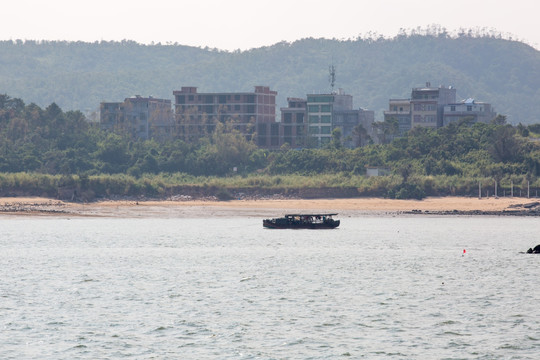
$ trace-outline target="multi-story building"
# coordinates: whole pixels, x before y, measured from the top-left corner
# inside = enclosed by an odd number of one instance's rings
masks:
[[[332,137],[333,123],[333,116],[335,111],[340,110],[347,110],[352,109],[352,96],[343,94],[341,92],[334,94],[307,94],[307,110],[309,142],[308,146],[317,147],[330,143]]]
[[[389,99],[389,109],[386,111],[384,111],[384,120],[388,121],[391,119],[396,119],[398,123],[398,128],[399,136],[402,136],[411,129],[411,104],[410,99]]]
[[[105,130],[112,130],[125,132],[136,138],[148,139],[151,138],[166,138],[171,128],[173,118],[172,115],[171,100],[163,99],[159,99],[152,97],[144,97],[137,95],[125,99],[124,102],[102,102],[100,105],[100,127]]]
[[[384,120],[397,119],[399,127],[399,132],[398,136],[402,136],[408,131],[415,127],[420,126],[435,128],[439,128],[447,125],[452,122],[457,121],[466,117],[472,117],[472,121],[487,123],[497,115],[494,111],[490,104],[469,99],[458,103],[456,101],[456,89],[451,86],[447,87],[444,86],[432,87],[428,81],[425,87],[413,88],[410,99],[390,99],[388,111],[384,111]]]
[[[196,87],[185,87],[173,92],[175,115],[172,115],[171,101],[149,97],[133,96],[122,102],[101,102],[100,120],[102,129],[125,132],[136,138],[178,138],[189,142],[212,135],[218,123],[222,123],[235,129],[262,148],[277,149],[286,144],[293,148],[314,147],[323,146],[331,141],[333,129],[340,129],[342,145],[351,148],[364,145],[372,134],[372,127],[374,120],[374,111],[352,108],[352,96],[345,94],[341,91],[329,94],[308,94],[306,99],[288,98],[288,106],[281,109],[281,121],[276,121],[276,92],[265,86],[256,86],[254,92],[236,93],[198,93]]]
[[[281,108],[281,121],[279,127],[280,146],[287,144],[293,148],[301,148],[306,146],[307,140],[307,132],[306,109],[307,103],[306,99],[294,98],[287,98],[288,107],[284,108]]]
[[[256,86],[254,92],[220,93],[198,93],[196,87],[182,87],[181,90],[173,91],[175,101],[176,121],[176,135],[189,141],[208,135],[213,131],[217,122],[231,123],[234,128],[243,134],[249,139],[255,134],[257,135],[256,142],[260,147],[279,147],[279,125],[276,121],[276,92],[265,86]]]
[[[281,109],[280,140],[280,145],[287,143],[293,148],[302,147],[319,147],[329,143],[332,138],[333,129],[340,129],[342,144],[347,147],[355,147],[363,145],[367,136],[371,135],[374,118],[374,112],[366,109],[352,110],[352,96],[339,91],[338,93],[324,94],[308,94],[307,99],[293,98],[288,98],[288,107]]]
[[[372,134],[374,118],[374,111],[361,108],[357,110],[347,110],[335,111],[333,117],[333,129],[339,128],[341,131],[341,139],[343,146],[350,148],[360,147],[367,144],[367,140]]]
[[[470,98],[459,103],[456,103],[445,105],[443,109],[443,125],[445,126],[449,124],[466,118],[470,118],[474,122],[489,123],[492,119],[496,117],[496,113],[489,103],[481,102],[476,102],[474,99]]]
[[[411,103],[411,128],[418,126],[437,128],[442,126],[443,122],[443,106],[449,104],[456,102],[456,89],[451,86],[447,87],[442,86],[436,87],[431,87],[431,83],[427,82],[425,87],[417,88],[412,89],[410,105]]]

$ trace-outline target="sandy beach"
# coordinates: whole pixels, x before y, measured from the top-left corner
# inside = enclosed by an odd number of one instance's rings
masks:
[[[426,214],[431,213],[452,212],[456,213],[476,211],[485,212],[500,212],[516,209],[524,208],[529,204],[535,203],[538,199],[533,199],[510,197],[496,198],[442,197],[433,197],[422,200],[400,200],[373,198],[331,199],[247,200],[215,201],[190,200],[182,201],[172,200],[148,201],[122,200],[111,200],[95,202],[86,204],[66,202],[54,199],[40,198],[26,198],[10,197],[0,199],[0,215],[70,216],[145,217],[188,217],[241,216],[272,217],[281,215],[285,213],[327,212],[338,213],[342,216],[393,214],[400,214],[412,212]]]

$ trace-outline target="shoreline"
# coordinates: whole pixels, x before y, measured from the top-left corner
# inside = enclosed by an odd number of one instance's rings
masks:
[[[376,198],[302,199],[259,199],[220,201],[214,200],[179,200],[175,199],[163,200],[103,200],[90,203],[75,203],[52,199],[36,197],[0,197],[0,215],[10,216],[17,215],[31,216],[88,217],[162,217],[166,218],[179,217],[251,216],[256,217],[277,217],[286,213],[319,212],[323,213],[332,212],[338,213],[342,216],[381,215],[444,215],[453,216],[457,215],[532,216],[540,216],[540,199],[508,197],[499,198],[441,197],[431,197],[421,200],[401,200]]]

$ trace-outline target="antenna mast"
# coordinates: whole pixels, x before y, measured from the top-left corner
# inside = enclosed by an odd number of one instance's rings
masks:
[[[332,91],[331,89],[331,93],[333,94],[334,93],[334,89],[336,77],[336,70],[334,65],[332,64],[329,68],[329,79]]]

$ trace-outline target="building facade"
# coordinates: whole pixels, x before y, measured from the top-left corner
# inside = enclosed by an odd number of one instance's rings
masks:
[[[411,129],[420,126],[434,128],[438,128],[460,120],[466,117],[470,117],[473,122],[480,122],[487,123],[497,116],[490,103],[478,102],[473,99],[468,99],[460,102],[456,102],[456,89],[451,86],[447,87],[443,86],[435,87],[431,87],[430,83],[426,83],[426,87],[412,88],[410,99],[390,99],[388,110],[384,111],[384,119],[387,121],[394,119],[398,121],[399,130],[397,136],[402,136]]]
[[[173,118],[172,113],[171,100],[154,98],[155,97],[144,97],[137,95],[125,99],[124,102],[102,102],[100,105],[100,127],[104,130],[111,130],[128,133],[134,138],[148,139],[152,138],[159,139],[168,137],[171,129]]]
[[[358,141],[354,139],[358,131],[358,125],[362,125],[367,132],[371,134],[374,117],[373,111],[363,109],[353,110],[353,99],[351,95],[345,94],[340,89],[337,93],[325,94],[308,94],[306,103],[307,127],[307,145],[311,147],[320,147],[329,143],[332,139],[332,133],[334,129],[340,129],[341,133],[341,139],[344,146],[351,147],[358,146]]]
[[[226,124],[227,128],[236,130],[263,149],[278,149],[285,145],[293,148],[320,147],[332,142],[333,130],[340,129],[342,146],[351,148],[366,145],[373,133],[374,112],[366,109],[353,109],[353,97],[340,91],[328,94],[309,94],[304,98],[287,98],[288,106],[281,109],[280,119],[276,119],[276,92],[265,86],[256,86],[254,92],[199,93],[196,87],[186,87],[173,91],[174,99],[174,115],[171,106],[171,100],[158,99],[151,97],[134,96],[126,99],[122,102],[102,102],[100,108],[101,129],[129,133],[133,138],[150,139],[180,139],[190,142],[213,135],[218,123]]]
[[[287,98],[288,106],[280,109],[281,113],[281,121],[279,127],[279,138],[280,136],[279,146],[286,144],[293,148],[304,148],[307,144],[307,107],[307,103],[306,99],[296,98]]]
[[[256,134],[256,143],[262,147],[277,147],[279,143],[279,128],[276,122],[276,92],[265,86],[256,86],[254,92],[220,93],[198,93],[196,87],[182,87],[181,90],[173,91],[175,101],[176,125],[176,135],[187,141],[192,141],[212,133],[217,122],[231,123],[233,127],[249,139]]]
[[[443,111],[443,127],[453,122],[457,122],[468,117],[473,122],[489,123],[492,119],[496,117],[496,113],[489,103],[481,102],[476,102],[474,99],[470,98],[459,103],[445,105]]]
[[[417,88],[412,88],[411,99],[411,128],[418,126],[437,128],[441,127],[443,123],[443,106],[449,104],[456,102],[456,89],[451,86],[447,87],[442,86],[436,87],[431,87],[431,83],[427,82],[425,87]]]
[[[374,111],[363,109],[359,109],[357,110],[348,110],[336,111],[333,116],[333,129],[339,128],[341,132],[341,141],[343,146],[350,148],[354,148],[366,145],[367,143],[367,139],[373,135]]]
[[[410,99],[389,99],[389,107],[387,111],[384,111],[384,120],[389,121],[393,119],[397,120],[398,124],[398,130],[399,136],[403,136],[406,133],[411,129],[411,103]]]
[[[343,146],[352,148],[365,145],[367,137],[371,136],[374,119],[374,112],[369,110],[352,108],[352,96],[341,93],[331,94],[308,94],[307,99],[295,98],[288,98],[288,107],[281,109],[280,140],[280,145],[287,143],[293,148],[314,147],[319,147],[329,143],[332,139],[332,133],[335,129],[339,129],[341,133],[341,141]]]

